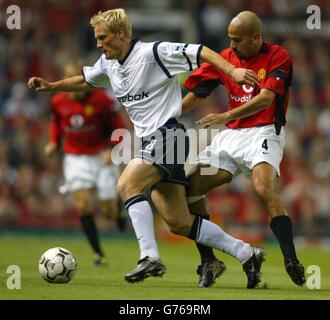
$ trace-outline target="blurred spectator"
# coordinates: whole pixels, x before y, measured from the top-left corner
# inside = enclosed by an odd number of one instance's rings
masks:
[[[218,51],[221,49],[225,48],[228,41],[226,36],[228,23],[231,17],[231,14],[226,5],[226,1],[222,0],[205,0],[207,1],[202,1],[202,5],[200,11],[200,25],[202,32],[201,38],[200,42]],[[221,29],[223,31],[221,34]]]
[[[39,106],[37,104],[35,100],[31,99],[28,95],[28,88],[24,82],[17,82],[11,87],[10,97],[4,105],[4,109],[2,113],[5,118],[13,118],[20,115],[24,115],[25,118],[30,119],[34,118],[38,115],[38,111]]]

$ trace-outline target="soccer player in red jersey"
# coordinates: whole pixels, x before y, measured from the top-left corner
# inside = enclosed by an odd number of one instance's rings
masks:
[[[111,163],[111,142],[110,137],[113,130],[124,127],[123,121],[119,114],[114,110],[114,100],[107,95],[101,90],[93,90],[89,92],[77,92],[69,93],[61,92],[53,96],[51,103],[53,116],[49,128],[49,141],[44,150],[47,156],[57,150],[62,138],[64,157],[63,165],[65,181],[65,185],[60,188],[60,193],[71,192],[76,206],[80,213],[80,218],[83,230],[95,254],[94,265],[105,264],[104,253],[101,248],[97,229],[93,216],[93,189],[96,189],[99,202],[100,213],[114,220],[118,214],[116,185],[119,175],[119,167]],[[65,76],[69,77],[78,73],[81,69],[80,63],[76,62],[65,65],[64,71]]]
[[[208,216],[205,208],[204,197],[207,192],[215,187],[231,181],[233,177],[242,172],[251,179],[253,189],[262,204],[267,211],[270,221],[270,226],[280,245],[284,259],[285,268],[294,283],[301,286],[305,283],[304,268],[297,258],[293,238],[291,221],[282,202],[277,195],[274,187],[277,179],[280,175],[280,163],[282,159],[285,135],[284,126],[286,122],[285,116],[287,111],[289,90],[292,80],[292,62],[289,53],[280,46],[263,41],[262,34],[262,24],[259,18],[255,13],[248,11],[243,11],[233,18],[228,27],[228,34],[230,41],[230,47],[222,51],[220,55],[237,67],[249,68],[257,73],[261,86],[238,85],[222,72],[209,64],[205,63],[188,77],[184,84],[190,91],[184,99],[183,104],[183,112],[189,111],[205,98],[221,83],[227,88],[229,95],[228,111],[218,114],[210,114],[197,121],[207,127],[216,124],[226,124],[227,128],[215,136],[209,146],[198,155],[196,170],[189,177],[190,188],[188,192],[188,200],[191,212]],[[202,263],[198,270],[200,277],[200,287],[206,287],[212,285],[217,274],[212,271],[218,262],[211,248],[198,244],[198,248],[202,258]],[[200,172],[204,166],[210,166],[217,169],[215,175],[204,175]]]

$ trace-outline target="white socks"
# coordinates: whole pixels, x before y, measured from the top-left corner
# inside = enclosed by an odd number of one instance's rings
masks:
[[[201,219],[202,222],[200,226],[199,232],[195,240],[197,242],[210,247],[216,248],[237,258],[242,264],[250,258],[252,254],[252,247],[248,244],[241,240],[235,238],[226,233],[217,225],[205,219]]]
[[[128,211],[140,248],[140,260],[148,256],[153,260],[160,260],[154,229],[154,216],[150,205],[146,199],[142,196],[136,196],[126,201],[125,205]],[[199,223],[198,224],[195,241],[202,244],[219,250],[229,254],[238,259],[242,264],[250,258],[253,252],[251,246],[243,241],[235,238],[226,233],[217,225],[205,219],[199,218],[201,219],[195,221]]]
[[[153,213],[148,201],[145,200],[134,203],[128,207],[128,212],[131,219],[132,223],[137,239],[139,243],[140,251],[140,259],[149,256],[151,260],[160,260],[157,244],[155,239],[154,224],[154,218]]]

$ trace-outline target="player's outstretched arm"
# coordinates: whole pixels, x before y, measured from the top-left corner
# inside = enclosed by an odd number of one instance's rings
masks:
[[[93,88],[87,83],[82,75],[78,75],[71,77],[67,78],[54,82],[50,82],[42,78],[38,77],[31,77],[28,81],[28,87],[37,91],[45,91],[43,92],[50,91],[70,91],[68,92],[77,91],[87,91]]]
[[[241,106],[230,110],[220,114],[209,114],[196,122],[198,124],[203,124],[206,128],[214,124],[224,124],[230,121],[252,115],[266,108],[270,107],[276,95],[273,91],[263,88],[259,94],[254,97],[249,101]]]
[[[240,68],[236,68],[230,63],[217,53],[204,45],[201,51],[201,59],[209,63],[222,71],[236,82],[240,84],[259,85],[258,77],[254,71],[248,69]]]

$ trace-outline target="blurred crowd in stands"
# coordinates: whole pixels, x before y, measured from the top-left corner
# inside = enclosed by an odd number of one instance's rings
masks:
[[[90,17],[99,10],[121,7],[141,10],[148,6],[157,7],[157,10],[187,10],[196,23],[197,34],[195,42],[205,44],[218,51],[228,45],[226,37],[226,25],[235,14],[243,10],[253,10],[263,19],[267,19],[267,24],[278,19],[289,21],[295,19],[304,23],[307,17],[306,7],[313,2],[307,1],[273,0],[235,0],[183,1],[180,5],[177,1],[153,0],[94,0],[41,0],[23,1],[14,1],[21,8],[22,26],[21,30],[7,30],[6,25],[6,8],[12,1],[0,1],[0,227],[21,228],[53,228],[76,229],[80,227],[78,216],[69,197],[59,194],[58,188],[63,181],[61,155],[46,158],[43,154],[43,148],[48,139],[49,105],[51,94],[37,94],[27,89],[26,82],[31,75],[39,75],[49,80],[55,80],[62,76],[59,71],[67,60],[73,57],[83,57],[91,64],[100,55],[95,49],[95,40],[89,22]],[[315,37],[298,31],[278,34],[266,27],[265,39],[280,44],[291,53],[294,63],[294,78],[287,118],[285,155],[282,164],[282,174],[279,187],[281,196],[295,224],[296,233],[313,236],[330,234],[330,33],[318,33]],[[215,220],[223,225],[267,226],[267,219],[252,192],[249,181],[240,175],[230,183],[211,192],[209,196],[209,206]],[[219,88],[203,105],[184,117],[187,126],[193,127],[196,119],[210,112],[218,112],[225,109],[227,98],[225,91]],[[321,7],[323,25],[330,22],[330,1],[312,1]],[[106,230],[108,226],[103,224],[100,229]]]

